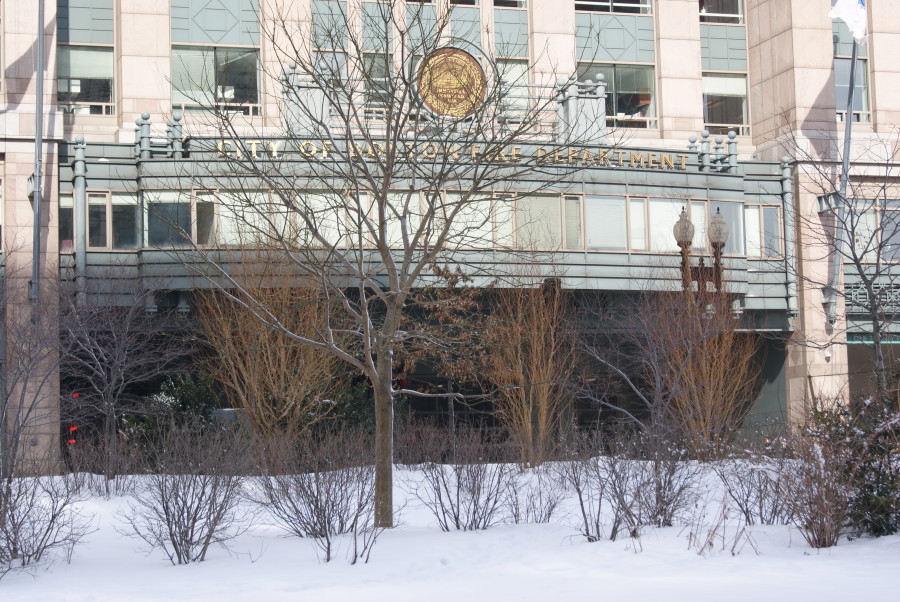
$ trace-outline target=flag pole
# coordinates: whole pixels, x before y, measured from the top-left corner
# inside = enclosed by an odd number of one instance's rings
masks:
[[[840,177],[839,190],[837,197],[836,219],[834,245],[834,260],[832,268],[831,282],[828,292],[828,304],[827,319],[829,324],[835,324],[837,317],[837,289],[843,263],[844,225],[844,210],[849,208],[847,192],[849,177],[849,163],[851,144],[853,113],[853,106],[855,87],[855,76],[858,54],[858,42],[854,37],[853,41],[849,77],[848,95],[845,115],[842,166]]]

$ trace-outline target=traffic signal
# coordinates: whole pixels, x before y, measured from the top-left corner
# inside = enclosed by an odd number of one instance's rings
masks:
[[[65,434],[66,438],[66,444],[72,445],[77,442],[77,433],[78,427],[74,425],[71,425],[67,427]]]

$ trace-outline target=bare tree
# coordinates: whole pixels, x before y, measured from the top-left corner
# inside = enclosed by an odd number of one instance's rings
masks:
[[[99,420],[103,422],[100,440],[104,458],[102,469],[107,479],[116,477],[121,421],[126,414],[145,414],[144,397],[134,387],[152,383],[181,366],[193,349],[185,333],[186,323],[165,313],[151,314],[146,309],[155,292],[131,288],[119,292],[119,304],[112,301],[110,292],[80,303],[76,295],[63,295],[61,301],[60,336],[63,358],[60,368],[61,376],[77,387],[77,397],[65,397],[70,412],[82,420]]]
[[[277,138],[267,138],[246,119],[227,110],[213,111],[220,139],[209,144],[195,139],[189,149],[199,187],[219,189],[219,230],[258,250],[258,259],[277,269],[271,283],[318,288],[322,324],[313,332],[295,330],[229,271],[231,257],[196,247],[194,257],[203,256],[208,280],[259,319],[299,344],[330,353],[369,380],[375,403],[376,522],[380,526],[392,526],[392,404],[395,394],[423,395],[423,391],[394,388],[396,353],[405,343],[427,335],[405,322],[413,293],[434,283],[444,262],[465,265],[473,277],[498,270],[516,244],[516,227],[542,220],[538,206],[511,193],[512,189],[536,192],[558,184],[564,175],[596,161],[593,152],[576,149],[576,122],[600,129],[605,120],[580,114],[577,107],[601,107],[596,87],[579,86],[572,79],[558,88],[531,95],[525,75],[453,37],[451,13],[431,4],[388,0],[345,9],[345,3],[321,3],[329,10],[306,15],[288,3],[278,4],[264,34],[273,49],[270,76],[283,83],[283,128]],[[560,97],[571,100],[557,120]]]

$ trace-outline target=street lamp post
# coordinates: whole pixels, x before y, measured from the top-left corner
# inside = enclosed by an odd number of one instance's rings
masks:
[[[688,216],[686,211],[683,207],[679,219],[673,227],[673,234],[680,249],[681,259],[681,267],[682,287],[685,292],[690,292],[694,289],[692,283],[695,279],[698,283],[698,291],[702,293],[706,292],[706,283],[712,279],[716,293],[723,293],[723,270],[722,255],[730,232],[718,208],[715,215],[707,227],[708,238],[713,252],[713,265],[710,274],[710,268],[704,265],[704,258],[700,258],[698,266],[690,266],[691,250],[695,229]]]
[[[722,280],[723,273],[722,254],[729,235],[729,229],[722,216],[718,207],[716,213],[709,225],[708,230],[708,236],[713,252],[713,278],[715,290],[718,294],[722,292]]]
[[[685,208],[683,208],[679,218],[673,228],[673,233],[677,243],[680,248],[681,261],[682,290],[688,292],[692,289],[690,259],[691,247],[695,231],[695,227],[689,219]]]

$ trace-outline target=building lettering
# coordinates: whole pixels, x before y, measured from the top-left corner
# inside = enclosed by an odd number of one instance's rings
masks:
[[[574,146],[559,147],[487,146],[480,144],[472,144],[462,147],[458,144],[446,145],[433,142],[404,142],[398,150],[408,160],[430,162],[444,157],[453,161],[476,161],[502,164],[507,163],[517,163],[531,159],[537,163],[586,167],[620,168],[658,170],[686,170],[689,155],[681,153],[647,152]],[[329,141],[303,140],[290,145],[299,156],[308,160],[340,160],[342,156],[351,161],[362,161],[381,158],[393,151],[393,145],[373,141],[367,144],[350,143],[344,152]],[[222,158],[242,159],[246,157],[275,159],[284,158],[289,149],[285,140],[220,140],[215,145],[216,154]]]

